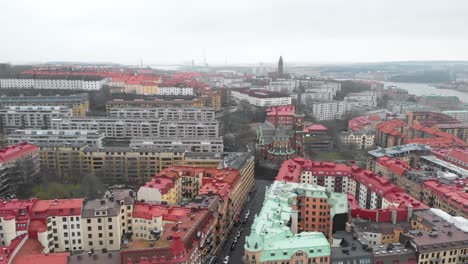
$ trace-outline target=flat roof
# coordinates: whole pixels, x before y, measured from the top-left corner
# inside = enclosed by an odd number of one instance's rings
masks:
[[[426,160],[433,163],[446,168],[457,173],[458,174],[462,175],[464,177],[468,177],[468,170],[466,170],[453,164],[440,159],[434,156],[421,156],[420,158],[424,160]]]

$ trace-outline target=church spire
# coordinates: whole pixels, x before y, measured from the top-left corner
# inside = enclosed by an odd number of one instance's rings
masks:
[[[278,62],[278,67],[277,71],[281,76],[283,73],[283,59],[281,55]]]

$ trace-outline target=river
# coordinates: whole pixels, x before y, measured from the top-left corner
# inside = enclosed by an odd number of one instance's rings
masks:
[[[378,81],[384,83],[385,87],[390,86],[396,86],[403,89],[408,90],[409,93],[419,96],[426,95],[435,95],[452,96],[456,96],[465,103],[468,103],[468,93],[455,90],[447,89],[439,89],[435,87],[428,84],[422,83],[410,83],[390,82],[386,82]]]

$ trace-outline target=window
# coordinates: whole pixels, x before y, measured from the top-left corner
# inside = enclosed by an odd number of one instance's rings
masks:
[[[91,223],[91,219],[87,219],[87,222],[88,224]]]
[[[87,230],[88,228],[88,231],[91,231],[91,226],[88,226]]]
[[[99,242],[99,245],[103,245],[103,241],[101,239]]]
[[[110,239],[109,244],[113,244],[113,240],[111,240]]]
[[[93,246],[93,242],[91,240],[88,244],[89,246]]]
[[[65,222],[66,222],[66,217],[62,217],[62,221]]]
[[[98,226],[98,230],[102,230],[102,226]]]
[[[112,230],[112,225],[109,225],[108,228],[110,230]]]
[[[103,236],[102,232],[101,234],[100,232],[98,235],[99,238],[102,238]]]
[[[108,218],[108,222],[112,222],[112,218]]]

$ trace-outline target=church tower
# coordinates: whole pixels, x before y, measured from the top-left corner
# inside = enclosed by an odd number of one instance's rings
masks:
[[[278,62],[278,67],[277,71],[281,76],[283,73],[283,60],[281,55]]]

